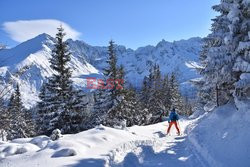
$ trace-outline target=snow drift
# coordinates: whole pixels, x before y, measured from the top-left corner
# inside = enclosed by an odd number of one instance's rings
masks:
[[[214,112],[206,113],[196,126],[188,137],[191,143],[197,150],[207,161],[209,166],[224,167],[233,167],[238,166],[245,167],[249,166],[250,162],[250,111],[247,105],[239,110],[237,110],[235,105],[231,104],[227,104],[227,105],[216,108]]]

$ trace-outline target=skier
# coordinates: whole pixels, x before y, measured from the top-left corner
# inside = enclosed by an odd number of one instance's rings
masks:
[[[175,110],[175,108],[173,108],[169,116],[169,121],[168,119],[169,125],[169,126],[167,130],[167,136],[169,133],[172,125],[174,124],[177,130],[177,134],[180,135],[180,131],[178,127],[177,123],[179,119],[179,117]]]

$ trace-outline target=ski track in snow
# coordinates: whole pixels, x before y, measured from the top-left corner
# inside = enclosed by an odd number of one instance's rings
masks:
[[[165,136],[162,131],[156,132],[161,135],[157,135],[149,140],[136,141],[128,142],[130,143],[125,143],[116,149],[111,151],[109,156],[110,156],[108,161],[106,164],[107,167],[144,167],[171,166],[177,166],[190,167],[197,166],[204,167],[208,167],[212,164],[208,162],[204,158],[206,157],[199,155],[202,154],[201,150],[197,150],[198,146],[191,142],[189,137],[187,137],[186,130],[187,126],[190,130],[194,122],[198,121],[199,119],[194,120],[187,120],[181,122],[181,129],[184,130],[182,136],[176,136],[175,135],[169,136]],[[172,128],[172,135],[174,128]],[[209,156],[208,154],[205,155]]]
[[[0,167],[7,167],[26,166],[26,163],[32,166],[47,167],[51,166],[62,167],[162,167],[160,166],[169,167],[167,166],[190,167],[196,166],[203,167],[208,167],[212,164],[218,164],[210,157],[208,153],[201,150],[199,145],[190,137],[186,134],[198,123],[199,119],[195,119],[191,120],[181,119],[180,124],[182,133],[181,137],[174,134],[176,133],[174,126],[171,130],[171,135],[166,137],[167,122],[159,123],[154,125],[144,126],[136,126],[128,128],[124,130],[117,130],[105,127],[101,127],[85,132],[70,136],[65,136],[57,142],[48,142],[47,146],[35,152],[28,152],[24,154],[11,156],[4,159],[0,160]],[[78,152],[76,156],[67,157],[68,152]],[[89,138],[92,142],[88,143]],[[26,141],[22,139],[19,141]]]

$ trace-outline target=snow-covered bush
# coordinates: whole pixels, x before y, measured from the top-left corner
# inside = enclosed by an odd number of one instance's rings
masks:
[[[120,121],[117,120],[116,123],[115,121],[113,126],[116,130],[117,129],[125,130],[127,127],[127,121],[128,120],[124,119]]]
[[[124,129],[126,128],[127,121],[124,119],[125,120],[121,121],[121,128]]]
[[[2,130],[0,130],[0,141],[7,141],[7,135],[6,131]]]
[[[57,140],[62,137],[61,131],[58,129],[56,129],[52,131],[52,136],[51,134],[50,139],[54,141]]]

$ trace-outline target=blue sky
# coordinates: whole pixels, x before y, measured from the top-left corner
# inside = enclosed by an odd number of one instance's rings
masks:
[[[92,45],[106,46],[111,37],[117,44],[121,44],[131,48],[136,48],[140,46],[144,46],[149,44],[154,45],[163,39],[170,41],[190,38],[198,36],[203,37],[208,34],[211,24],[211,19],[218,15],[211,8],[211,6],[219,3],[219,0],[130,0],[39,0],[1,0],[0,3],[0,43],[4,43],[10,46],[14,46],[20,42],[29,38],[42,31],[49,33],[55,28],[49,24],[53,24],[57,26],[61,22],[68,26],[69,37],[76,39],[80,39]],[[29,24],[16,22],[20,20],[30,20]],[[34,25],[42,20],[43,24]],[[7,22],[13,22],[10,24]]]

